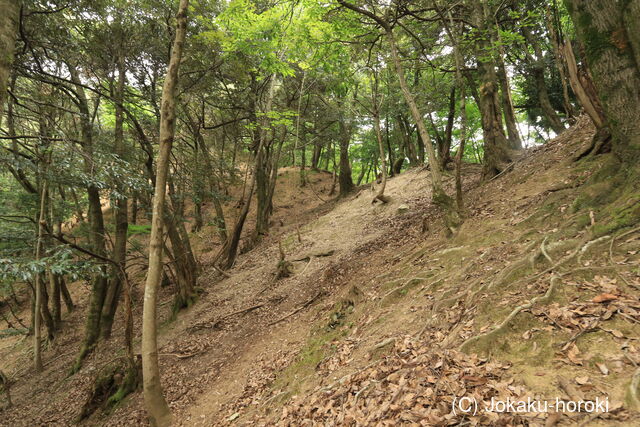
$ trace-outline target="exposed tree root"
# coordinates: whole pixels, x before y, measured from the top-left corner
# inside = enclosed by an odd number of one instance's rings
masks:
[[[640,368],[637,368],[632,378],[629,388],[629,397],[632,403],[636,410],[640,409],[640,399],[638,395],[638,389],[640,386]]]
[[[293,311],[286,315],[273,322],[269,323],[269,326],[271,326],[281,322],[282,321],[296,314],[309,306],[319,298],[323,293],[322,291],[319,291],[315,296]]]
[[[548,261],[553,265],[554,263],[553,259],[550,256],[547,251],[545,247],[545,244],[547,240],[548,236],[545,236],[540,246],[540,250],[541,252]]]
[[[216,265],[214,264],[212,265],[214,269],[215,270],[226,278],[230,278],[231,276],[231,275],[227,273]]]
[[[200,323],[192,326],[187,329],[190,332],[196,331],[196,330],[212,328],[216,328],[220,326],[221,322],[227,319],[240,314],[244,314],[255,310],[264,306],[266,303],[261,303],[245,308],[241,309],[223,316],[210,323]]]
[[[371,203],[371,204],[375,204],[377,200],[385,204],[389,203],[391,200],[391,198],[390,197],[383,194],[377,194],[373,199]]]
[[[584,255],[588,250],[590,247],[598,243],[607,239],[611,238],[611,236],[607,235],[595,239],[588,242],[580,248],[578,257],[577,262],[582,265],[582,259]]]
[[[6,395],[8,404],[7,403],[7,408],[11,408],[13,406],[12,403],[10,392],[10,382],[8,378],[4,375],[2,371],[0,371],[0,386],[1,386],[4,393]]]
[[[595,332],[596,332],[602,329],[601,328],[597,326],[589,328],[583,329],[582,329],[571,337],[571,338],[566,341],[559,344],[558,345],[559,347],[566,348],[569,344],[573,343],[578,340],[578,339],[584,335]]]
[[[531,276],[526,276],[511,283],[512,286],[526,281],[533,281],[538,279],[548,273],[553,273],[560,276],[566,275],[556,270],[560,267],[575,257],[579,254],[584,254],[591,246],[611,237],[607,235],[587,242],[542,271]],[[494,280],[483,285],[469,296],[466,301],[468,303],[484,290],[489,289],[501,283],[513,272],[522,267],[528,262],[533,263],[540,253],[544,256],[541,248],[546,248],[544,240],[538,250],[533,254],[529,254],[509,266],[496,276]],[[546,259],[551,259],[547,251]]]
[[[403,289],[412,284],[417,284],[422,282],[426,280],[426,278],[418,277],[416,277],[409,279],[406,281],[401,285],[389,291],[379,298],[382,300],[384,299],[395,292],[396,292]]]
[[[329,251],[314,253],[301,258],[296,259],[292,260],[293,262],[308,261],[313,257],[328,257],[334,255],[335,251],[336,250],[329,250]]]
[[[542,303],[546,303],[550,301],[560,282],[560,278],[554,275],[551,279],[550,285],[546,293],[541,296],[535,297],[525,304],[518,306],[506,317],[502,323],[490,331],[486,333],[474,336],[468,339],[461,345],[461,349],[465,351],[474,344],[482,340],[486,341],[491,339],[505,330],[507,326],[509,326],[512,320],[522,311],[532,308],[535,304]]]

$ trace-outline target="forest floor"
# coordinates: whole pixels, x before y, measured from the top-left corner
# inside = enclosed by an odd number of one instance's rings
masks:
[[[597,231],[610,220],[596,202],[607,187],[584,185],[606,157],[572,161],[593,136],[593,130],[583,117],[578,124],[547,144],[524,152],[508,172],[480,186],[480,166],[464,166],[464,182],[467,219],[457,235],[447,239],[437,208],[430,202],[429,171],[413,169],[389,180],[386,193],[393,199],[388,205],[370,203],[375,193],[367,186],[339,201],[328,196],[332,175],[320,172],[309,173],[312,187],[299,187],[299,171],[290,167],[279,171],[271,233],[254,249],[240,256],[226,279],[208,264],[216,250],[211,226],[194,235],[194,246],[204,267],[199,283],[203,291],[197,303],[171,321],[171,288],[161,292],[160,361],[164,391],[179,426],[240,425],[494,425],[640,425],[637,401],[630,384],[640,382],[640,229],[627,228],[600,236]],[[1,370],[11,378],[14,407],[0,412],[0,426],[74,425],[97,373],[122,353],[120,334],[100,345],[76,375],[67,376],[80,341],[87,288],[78,285],[73,292],[80,307],[65,318],[65,330],[44,351],[45,371],[37,376],[31,373],[30,340],[17,337],[0,339]],[[608,398],[608,413],[495,413],[481,410],[492,399],[570,401]],[[99,410],[81,422],[87,425],[146,425],[142,395],[139,391],[107,413]],[[477,414],[452,413],[454,397],[475,397],[480,406]],[[276,279],[280,244],[292,266],[291,277]],[[140,318],[142,283],[134,289],[135,316]],[[141,269],[134,279],[141,283],[145,272]],[[446,178],[451,194],[453,177]]]

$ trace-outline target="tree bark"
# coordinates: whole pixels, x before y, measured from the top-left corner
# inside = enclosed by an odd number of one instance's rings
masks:
[[[577,115],[569,97],[569,89],[568,91],[569,82],[563,59],[560,37],[556,28],[557,23],[555,21],[554,17],[558,13],[555,2],[553,6],[547,6],[545,9],[546,26],[549,33],[554,56],[554,60],[560,77],[563,91],[563,100],[565,112],[568,119],[572,119]],[[552,16],[551,7],[553,7],[554,14]]]
[[[583,108],[585,112],[591,119],[597,130],[604,128],[606,124],[606,118],[601,104],[595,91],[595,87],[591,79],[587,73],[580,73],[576,59],[573,50],[572,44],[568,38],[562,47],[562,51],[566,62],[570,85],[580,104]]]
[[[107,288],[106,269],[103,265],[101,274],[94,275],[93,279],[85,329],[85,338],[73,369],[73,373],[79,369],[84,359],[94,348],[99,338],[101,314]],[[95,175],[93,136],[93,130],[88,101],[78,73],[74,66],[68,65],[71,78],[76,87],[75,92],[80,112],[80,117],[82,141],[81,146],[83,152],[85,173],[90,176]],[[89,239],[92,252],[102,257],[106,257],[104,222],[100,198],[99,189],[95,184],[90,183],[87,187],[87,192],[89,207],[90,239]]]
[[[160,145],[156,170],[156,178],[153,202],[151,234],[149,244],[149,266],[145,286],[142,331],[142,348],[143,384],[145,405],[152,425],[162,427],[172,425],[172,415],[162,392],[158,359],[157,326],[157,293],[162,275],[163,235],[165,198],[170,157],[175,133],[177,88],[180,63],[186,38],[187,16],[189,0],[180,0],[176,21],[176,30],[169,63],[162,93],[160,121]]]
[[[530,54],[528,50],[524,49],[529,60],[538,93],[538,98],[540,106],[550,125],[556,134],[562,133],[565,128],[556,111],[552,105],[549,97],[547,85],[545,79],[545,70],[546,66],[544,60],[543,53],[539,43],[535,38],[528,27],[524,26],[522,32],[527,42],[534,50],[534,56]]]
[[[43,288],[42,277],[43,273],[39,272],[35,278],[35,288],[34,327],[34,363],[36,372],[41,372],[43,367],[41,353],[41,326],[42,289]],[[42,185],[40,199],[40,205],[38,225],[38,230],[36,246],[35,260],[39,261],[42,256],[42,251],[46,219],[45,212],[48,181],[42,176]]]
[[[511,91],[510,84],[502,54],[500,52],[498,59],[497,77],[500,84],[501,91],[502,105],[510,148],[517,150],[522,149],[522,144],[517,125],[517,121],[511,95]]]
[[[584,44],[586,60],[593,75],[595,84],[604,109],[612,139],[612,148],[619,158],[636,170],[640,156],[640,81],[640,1],[594,0],[564,0],[575,25],[578,36]]]
[[[505,134],[502,124],[502,114],[499,100],[495,61],[491,52],[490,36],[481,36],[477,41],[477,63],[480,79],[479,102],[484,140],[484,159],[483,178],[488,179],[503,171],[511,161],[510,145]],[[473,7],[473,19],[481,34],[487,34],[489,25],[493,25],[487,10],[486,0],[472,1]]]
[[[447,118],[447,122],[443,139],[443,144],[439,147],[440,149],[439,157],[441,162],[442,169],[445,169],[447,165],[451,160],[451,155],[452,135],[456,109],[456,85],[454,84],[451,89],[449,99],[449,109]]]
[[[339,177],[339,193],[342,198],[352,192],[354,188],[352,177],[352,171],[349,156],[349,149],[352,133],[352,126],[349,119],[342,117],[339,123],[340,133],[339,146],[340,150]]]
[[[455,173],[456,201],[457,209],[461,218],[464,214],[464,203],[462,189],[462,182],[461,171],[466,142],[467,123],[466,102],[466,90],[465,79],[462,72],[464,65],[464,56],[461,50],[459,39],[460,35],[457,30],[450,9],[446,16],[438,9],[437,2],[434,0],[434,5],[439,13],[446,31],[452,43],[456,69],[455,78],[460,96],[460,140],[457,152],[455,158]]]
[[[378,77],[376,72],[374,70],[372,78],[372,97],[371,95],[372,108],[371,112],[373,121],[373,125],[378,145],[380,161],[381,161],[381,173],[382,175],[380,184],[377,193],[372,202],[373,203],[377,200],[383,203],[387,203],[391,200],[389,197],[384,195],[387,179],[387,168],[386,157],[382,137],[380,121],[380,109],[378,93]]]
[[[123,284],[125,280],[124,276],[126,269],[126,260],[128,225],[128,198],[125,197],[126,187],[120,182],[118,188],[118,197],[115,204],[114,214],[115,226],[115,237],[112,258],[116,264],[111,267],[109,282],[102,313],[101,326],[101,336],[107,340],[111,335],[111,331]],[[115,90],[115,124],[114,153],[122,160],[125,156],[124,133],[123,129],[124,117],[123,107],[126,73],[124,52],[121,46],[117,64],[118,72],[118,79]]]
[[[17,0],[0,0],[0,37],[0,125],[1,125],[4,111],[4,107],[7,96],[7,86],[12,66],[19,21],[20,17],[21,1]]]

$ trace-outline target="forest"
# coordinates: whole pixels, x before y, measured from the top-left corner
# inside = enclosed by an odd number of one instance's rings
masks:
[[[640,425],[640,0],[0,0],[0,426],[70,425],[107,426],[473,426]],[[545,404],[544,408],[504,406],[506,402]]]

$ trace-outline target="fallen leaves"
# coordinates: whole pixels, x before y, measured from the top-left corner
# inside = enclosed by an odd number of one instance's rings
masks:
[[[470,396],[476,398],[480,405],[490,402],[492,398],[500,399],[517,398],[527,395],[527,390],[508,377],[509,364],[486,360],[474,355],[467,355],[453,350],[435,351],[426,343],[433,342],[435,337],[427,337],[423,342],[410,337],[395,341],[392,353],[377,362],[328,385],[320,386],[307,395],[292,398],[283,408],[274,424],[280,426],[329,425],[393,425],[407,423],[418,425],[449,425],[458,423],[464,417],[452,413],[452,404],[454,397]],[[496,425],[520,425],[525,424],[520,415],[479,413],[471,418],[474,424]],[[258,424],[265,420],[254,420]]]
[[[618,299],[618,296],[612,294],[606,293],[602,293],[592,299],[592,302],[597,303],[601,303],[616,300]]]

